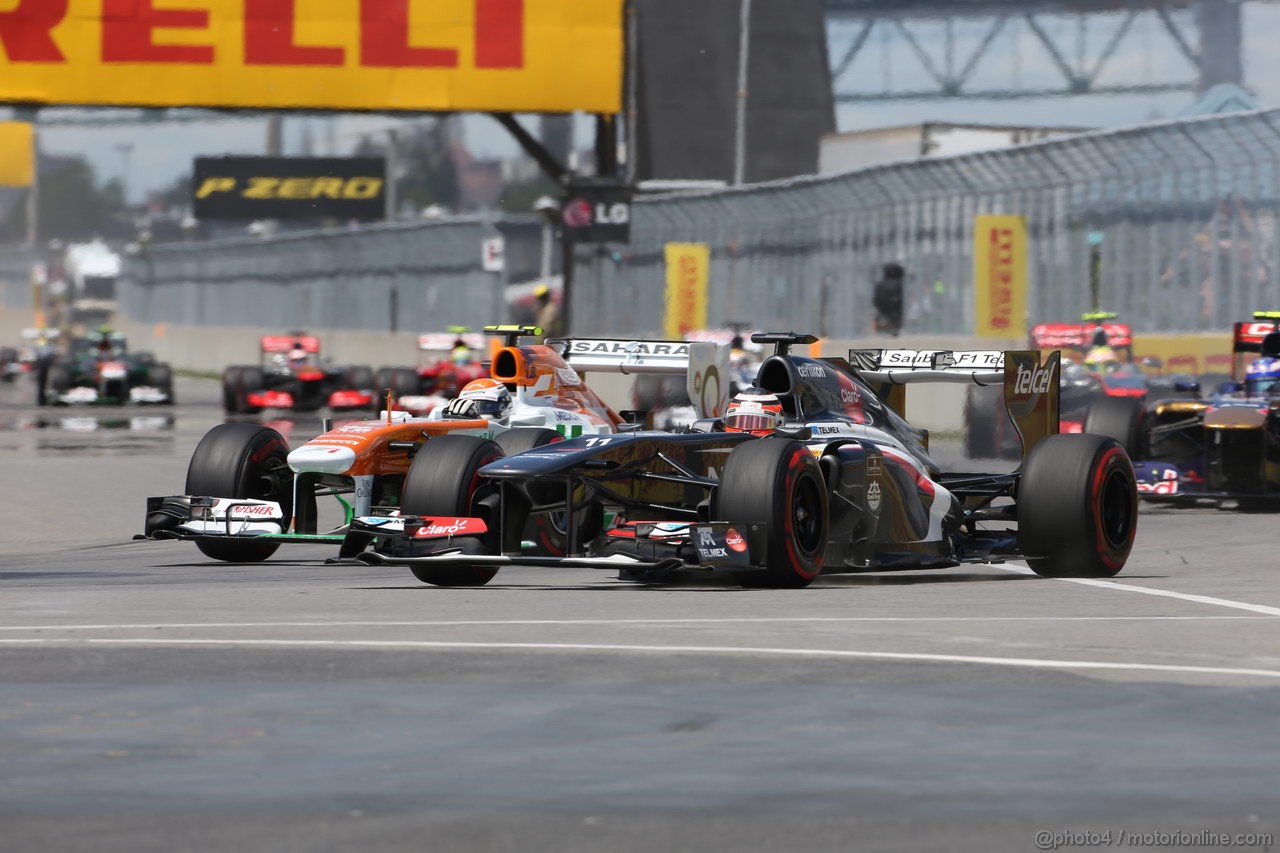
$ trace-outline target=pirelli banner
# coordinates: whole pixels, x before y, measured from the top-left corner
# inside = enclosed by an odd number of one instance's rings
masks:
[[[196,219],[281,219],[342,219],[375,220],[385,217],[386,164],[383,158],[210,157],[195,159],[193,184],[193,212]]]
[[[0,0],[0,101],[41,104],[366,110],[569,112],[619,113],[623,67],[622,0]]]
[[[974,243],[975,334],[980,337],[1005,338],[1026,338],[1027,293],[1028,289],[1027,233],[1024,217],[1016,215],[980,215],[975,218]]]

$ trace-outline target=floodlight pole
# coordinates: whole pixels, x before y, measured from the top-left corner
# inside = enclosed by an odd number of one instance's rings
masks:
[[[745,182],[746,132],[748,97],[750,38],[751,0],[740,0],[740,25],[735,138],[734,169],[734,185],[741,185]]]

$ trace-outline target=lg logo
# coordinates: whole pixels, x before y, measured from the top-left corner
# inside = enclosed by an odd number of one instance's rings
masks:
[[[629,225],[630,205],[623,202],[608,203],[600,202],[593,204],[585,199],[577,198],[566,203],[563,213],[564,224],[574,228],[585,228],[594,224],[605,225]]]

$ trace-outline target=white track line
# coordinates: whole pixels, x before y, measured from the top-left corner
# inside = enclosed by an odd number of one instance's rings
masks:
[[[993,617],[955,616],[923,617],[769,617],[586,619],[464,620],[253,622],[35,625],[27,626],[2,625],[0,632],[49,631],[129,630],[200,629],[219,628],[285,628],[396,627],[551,626],[643,625],[797,623],[861,623],[1010,622],[1181,621],[1270,621],[1259,616],[1195,615],[1137,615],[1133,616],[1047,616]]]
[[[1089,661],[861,651],[835,649],[748,647],[535,643],[448,642],[426,641],[169,639],[150,639],[0,640],[3,645],[70,645],[233,646],[316,648],[443,649],[485,650],[606,652],[678,654],[720,654],[820,658],[844,658],[986,665],[1043,669],[1139,671],[1194,674],[1244,676],[1280,679],[1280,670],[1153,664],[1126,662]]]
[[[1082,578],[1056,578],[1055,580],[1108,589],[1138,593],[1242,610],[1274,616],[1280,616],[1280,607],[1261,605],[1214,597],[1183,593],[1116,582],[1117,581]],[[1002,564],[994,567],[1007,571],[1028,575],[1036,574],[1030,569],[1006,564]]]

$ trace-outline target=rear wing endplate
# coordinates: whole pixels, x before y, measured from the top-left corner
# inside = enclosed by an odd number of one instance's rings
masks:
[[[672,340],[581,339],[548,340],[547,344],[555,349],[569,366],[580,372],[608,372],[624,374],[649,374],[686,375],[686,389],[693,404],[703,418],[721,417],[727,408],[729,389],[729,348],[715,343]]]

